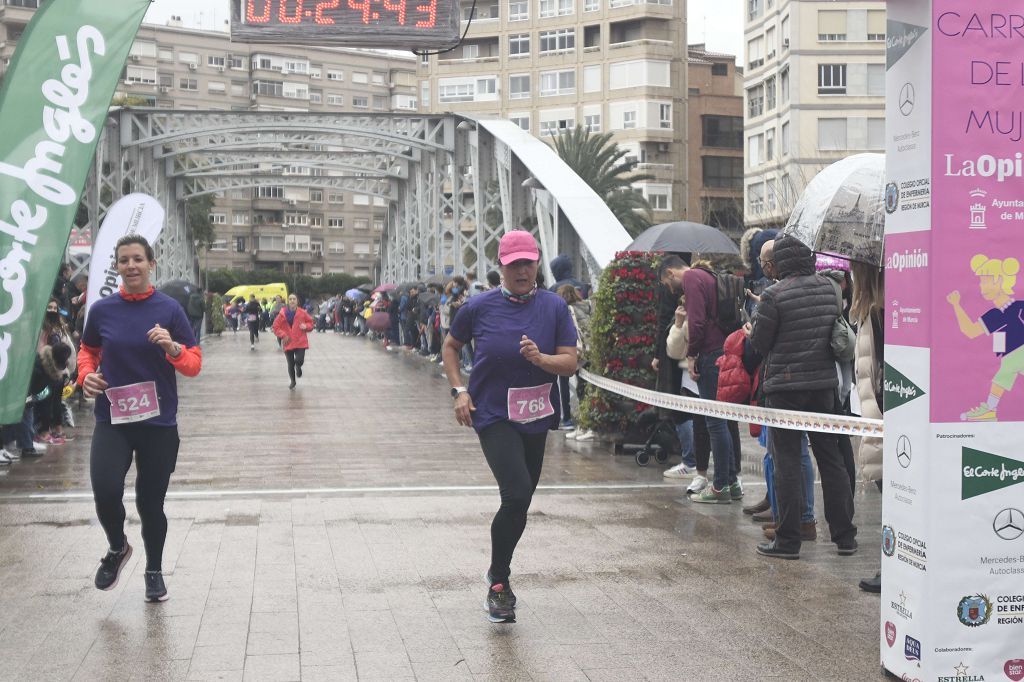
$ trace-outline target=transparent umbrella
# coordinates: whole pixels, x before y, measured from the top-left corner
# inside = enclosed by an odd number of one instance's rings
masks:
[[[882,266],[885,213],[885,154],[856,154],[830,165],[817,174],[807,186],[796,205],[782,233],[794,236],[813,250],[877,266]]]

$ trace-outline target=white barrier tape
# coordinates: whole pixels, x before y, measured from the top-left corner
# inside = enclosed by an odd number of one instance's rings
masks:
[[[664,393],[641,388],[595,375],[585,370],[580,370],[580,376],[586,381],[605,390],[639,402],[666,409],[719,418],[765,425],[770,427],[856,436],[884,437],[883,421],[858,417],[785,410],[721,402]]]

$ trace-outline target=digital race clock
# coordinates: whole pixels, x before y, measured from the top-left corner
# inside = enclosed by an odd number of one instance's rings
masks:
[[[460,23],[458,0],[232,0],[232,15],[231,28],[232,40],[245,42],[367,47],[399,49],[433,49],[449,47],[458,43]]]

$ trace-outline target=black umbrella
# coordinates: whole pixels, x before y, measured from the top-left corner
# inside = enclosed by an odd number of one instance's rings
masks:
[[[359,290],[364,292],[368,294],[372,293],[376,287],[371,283],[364,283],[355,288]]]
[[[428,285],[434,284],[435,286],[444,287],[452,278],[442,273],[433,275],[427,279],[425,283]]]
[[[628,246],[624,251],[655,252],[683,252],[707,254],[739,254],[739,248],[731,239],[717,228],[702,224],[685,221],[658,224],[647,229]]]
[[[187,309],[188,300],[191,294],[198,290],[197,286],[185,280],[172,280],[163,284],[159,287],[159,291],[178,301],[183,308]]]

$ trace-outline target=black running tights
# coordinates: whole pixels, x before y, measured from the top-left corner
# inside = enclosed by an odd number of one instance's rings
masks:
[[[522,433],[505,420],[486,427],[478,434],[485,457],[499,486],[501,504],[492,522],[491,529],[492,552],[490,571],[493,580],[507,579],[510,574],[510,564],[517,544],[525,529],[528,511],[541,474],[547,433],[530,434]]]
[[[305,349],[300,349],[291,350],[285,351],[288,369],[288,373],[291,380],[294,383],[296,379],[296,368],[302,369],[304,362]]]
[[[260,325],[259,320],[247,322],[248,326],[250,342],[251,345],[260,339],[259,338]]]
[[[176,426],[156,426],[144,424],[114,425],[98,422],[95,427],[92,440],[90,467],[91,478],[97,515],[107,537],[109,547],[115,551],[123,548],[126,512],[123,501],[125,479],[135,454],[136,468],[136,505],[141,521],[141,529],[147,557],[146,571],[162,571],[162,555],[167,529],[167,521],[164,511],[164,502],[171,474],[174,470],[180,441]]]

